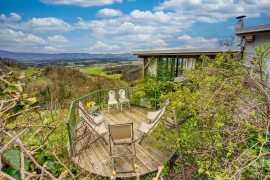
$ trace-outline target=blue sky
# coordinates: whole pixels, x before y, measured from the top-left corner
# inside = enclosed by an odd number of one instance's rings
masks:
[[[234,34],[234,27],[236,22],[235,17],[241,15],[248,15],[244,20],[246,26],[251,26],[265,24],[270,24],[270,0],[172,0],[29,0],[25,1],[19,0],[0,0],[0,49],[5,50],[19,52],[43,52],[50,53],[73,52],[100,53],[123,53],[138,50],[177,48],[204,47],[211,47],[216,46],[218,39],[226,38]]]

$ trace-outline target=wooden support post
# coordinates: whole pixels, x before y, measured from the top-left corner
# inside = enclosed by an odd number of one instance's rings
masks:
[[[143,67],[143,78],[145,76],[146,72],[145,73],[146,69],[153,60],[153,58],[154,60],[156,56],[154,56],[150,58],[152,59],[148,60],[148,58],[144,58],[143,62],[144,60]],[[147,61],[147,62],[146,63],[146,61]]]
[[[172,59],[171,66],[171,77],[175,77],[175,59],[177,58],[173,57]]]
[[[182,172],[182,173],[183,178],[181,179],[185,180],[186,178],[185,170],[185,166],[182,152],[181,145],[179,142],[179,150],[178,148],[179,158],[181,162]],[[176,134],[177,138],[180,138],[179,131],[179,126],[177,120],[177,116],[175,107],[172,108],[173,114],[173,116],[176,127]]]
[[[143,61],[142,71],[142,75],[144,78],[146,73],[145,72],[145,67],[144,69],[146,62],[146,58],[144,56]]]

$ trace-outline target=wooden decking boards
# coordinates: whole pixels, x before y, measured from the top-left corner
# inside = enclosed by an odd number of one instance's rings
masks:
[[[101,138],[89,147],[80,152],[77,156],[73,157],[73,160],[75,164],[84,169],[90,173],[101,176],[107,177],[111,176],[113,170],[111,161],[110,156],[110,147],[104,143]],[[136,151],[136,162],[139,166],[139,174],[142,175],[146,174],[150,172],[157,171],[158,166],[162,165],[168,161],[172,156],[174,152],[169,150],[159,149],[153,144],[156,142],[149,142],[146,138],[140,145],[137,140],[135,145]],[[107,124],[116,124],[129,122],[133,121],[134,129],[135,139],[140,139],[140,134],[138,130],[137,130],[141,122],[143,121],[147,122],[145,118],[148,109],[140,107],[132,106],[130,110],[126,107],[123,107],[123,111],[121,112],[111,108],[109,113],[106,109],[102,110],[102,114],[105,118]],[[125,158],[117,158],[115,165],[118,170],[130,170],[133,166],[132,159]],[[129,146],[125,147],[123,146],[115,148],[115,155],[119,150],[119,154],[126,153],[131,150]],[[130,177],[135,177],[135,173],[124,173],[122,174],[117,174],[117,177],[127,178]],[[89,136],[87,136],[79,141],[77,145],[78,147],[83,146]],[[109,134],[105,134],[105,138],[109,144]],[[94,139],[93,134],[90,138]]]

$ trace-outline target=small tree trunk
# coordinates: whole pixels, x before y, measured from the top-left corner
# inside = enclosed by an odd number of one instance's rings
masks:
[[[182,173],[183,179],[184,180],[186,179],[185,166],[182,152],[181,145],[179,142],[179,150],[178,148],[179,158],[180,159],[182,166],[181,164],[182,169]],[[179,126],[177,120],[177,116],[176,112],[175,107],[172,108],[174,120],[176,127],[176,134],[177,138],[180,138],[179,131]]]

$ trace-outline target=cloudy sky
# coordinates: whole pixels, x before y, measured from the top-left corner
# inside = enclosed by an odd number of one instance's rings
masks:
[[[104,53],[119,53],[130,52],[136,50],[142,50],[176,48],[203,47],[216,46],[216,40],[226,38],[234,34],[234,27],[236,22],[235,17],[241,15],[248,15],[245,19],[245,26],[251,26],[265,24],[270,24],[270,0],[23,0],[0,0],[0,49],[4,50],[20,52],[44,52],[48,53],[69,52]]]

